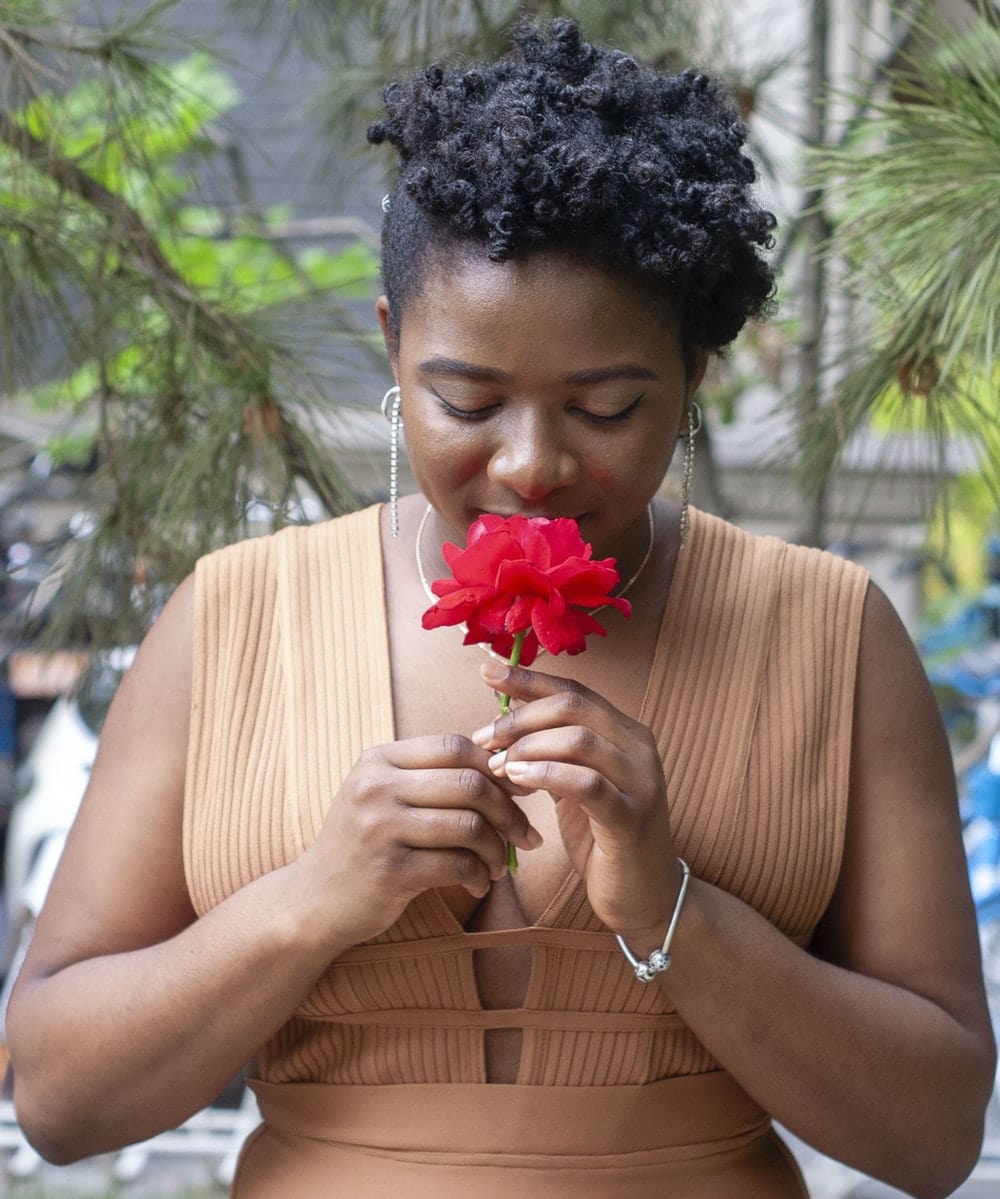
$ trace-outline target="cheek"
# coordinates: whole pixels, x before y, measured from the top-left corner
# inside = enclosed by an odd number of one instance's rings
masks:
[[[651,482],[658,486],[670,466],[672,455],[669,449],[651,440],[647,436],[628,443],[610,443],[606,453],[591,453],[586,464],[586,471],[591,481],[609,492],[632,491]]]
[[[412,434],[408,446],[412,466],[416,475],[451,485],[459,484],[482,473],[489,459],[489,453],[478,440],[470,434],[450,427],[440,428],[424,424],[419,431]]]

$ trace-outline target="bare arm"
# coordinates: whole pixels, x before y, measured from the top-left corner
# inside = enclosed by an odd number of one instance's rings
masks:
[[[765,1108],[817,1149],[917,1195],[948,1195],[971,1170],[981,1146],[983,1113],[991,1091],[994,1057],[959,825],[950,754],[929,686],[909,639],[884,595],[872,587],[866,599],[856,693],[850,799],[844,858],[836,892],[808,957],[743,904],[716,889],[699,884],[676,946],[676,968],[665,983],[672,998],[698,1036]],[[714,991],[727,998],[725,1019]]]
[[[503,869],[505,837],[527,850],[535,841],[520,810],[488,774],[486,753],[462,738],[421,738],[371,750],[356,765],[339,793],[319,839],[296,861],[245,886],[198,920],[191,907],[183,873],[181,829],[191,687],[192,583],[181,586],[144,643],[110,710],[93,774],[9,1009],[8,1026],[19,1121],[44,1156],[60,1163],[127,1144],[174,1125],[211,1100],[295,1010],[323,971],[343,950],[390,925],[413,896],[430,886],[462,885],[480,897]]]
[[[181,816],[190,698],[190,646],[193,587],[189,581],[173,597],[126,676],[110,711],[89,787],[39,923],[36,937],[12,999],[8,1019],[19,1118],[47,1156],[59,1161],[113,1147],[114,1141],[139,1139],[179,1121],[213,1098],[300,997],[338,947],[308,946],[279,879],[266,879],[233,897],[197,924],[188,899],[181,853]],[[60,1133],[73,1129],[73,1145],[60,1143]]]
[[[981,1145],[983,1116],[992,1085],[994,1054],[957,813],[950,754],[930,689],[909,639],[885,597],[873,587],[866,598],[856,696],[848,825],[841,876],[811,954],[800,949],[742,901],[704,882],[693,880],[672,949],[673,966],[658,978],[683,1018],[709,1051],[759,1103],[803,1139],[834,1157],[919,1196],[948,1195],[971,1170]],[[599,916],[644,955],[659,945],[677,892],[679,870],[664,888],[662,863],[672,855],[668,831],[657,819],[663,801],[639,794],[651,769],[640,729],[564,681],[519,672],[517,684],[489,679],[529,702],[504,723],[491,747],[509,747],[505,772],[521,784],[545,786],[587,816],[587,832],[573,811],[563,818],[563,837]],[[581,740],[581,724],[597,735]],[[539,773],[524,774],[519,758]]]

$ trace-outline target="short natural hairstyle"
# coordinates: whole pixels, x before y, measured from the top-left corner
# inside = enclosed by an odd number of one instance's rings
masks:
[[[733,340],[748,319],[764,314],[773,290],[773,274],[761,251],[771,246],[774,217],[758,205],[750,189],[757,171],[743,148],[748,132],[721,83],[693,69],[676,75],[655,72],[621,51],[587,44],[576,22],[560,18],[546,25],[526,18],[513,31],[513,54],[494,63],[451,67],[435,64],[383,89],[385,116],[369,126],[369,142],[393,144],[399,151],[400,175],[389,197],[382,235],[383,284],[390,306],[390,333],[398,340],[405,305],[420,290],[428,266],[474,251],[498,263],[543,251],[559,251],[630,276],[679,315],[684,347],[719,350]]]

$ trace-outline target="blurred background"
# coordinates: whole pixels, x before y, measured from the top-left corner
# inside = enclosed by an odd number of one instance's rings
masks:
[[[605,0],[521,3],[499,0],[0,0],[0,987],[8,991],[87,777],[109,698],[165,599],[204,551],[293,522],[310,522],[386,497],[388,429],[377,408],[390,377],[373,316],[381,206],[390,164],[364,138],[385,81],[436,58],[476,59],[501,53],[519,13],[577,17],[590,39],[610,42],[665,70],[697,65],[729,82],[748,127],[762,195],[778,216],[779,311],[712,366],[700,398],[707,416],[697,451],[695,502],[747,528],[830,549],[863,563],[893,600],[923,655],[951,735],[989,984],[1000,997],[1000,478],[996,349],[1000,336],[1000,19],[993,0],[743,0]],[[100,1195],[114,1182],[172,1193],[220,1184],[254,1116],[238,1084],[186,1129],[87,1168],[43,1168],[20,1137],[6,1091],[0,1099],[0,1170],[24,1196],[62,1187]],[[798,1146],[816,1196],[889,1194]],[[962,1194],[1000,1194],[1000,1112],[993,1111],[984,1161]]]

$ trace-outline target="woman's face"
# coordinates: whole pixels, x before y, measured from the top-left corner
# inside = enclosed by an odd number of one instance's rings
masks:
[[[645,511],[670,463],[687,402],[701,378],[704,363],[687,370],[678,335],[635,287],[601,269],[550,253],[504,264],[461,259],[445,267],[433,267],[402,315],[398,348],[389,351],[400,392],[407,450],[415,478],[443,524],[436,532],[463,544],[469,524],[482,513],[575,518],[598,556],[614,554],[626,562],[642,552],[648,535]],[[377,306],[384,330],[388,309],[384,296]]]

